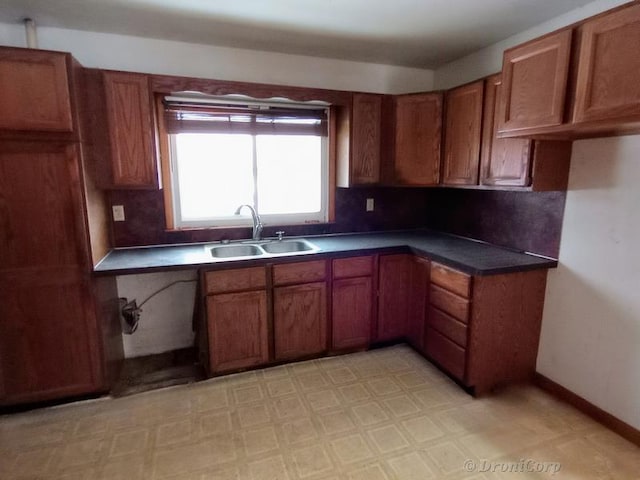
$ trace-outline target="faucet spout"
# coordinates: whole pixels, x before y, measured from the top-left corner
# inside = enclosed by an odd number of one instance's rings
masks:
[[[250,210],[253,222],[253,226],[252,237],[253,240],[261,240],[261,234],[263,229],[263,225],[259,216],[257,212],[254,207],[248,204],[242,204],[235,210],[235,215],[239,215],[243,207],[247,207]]]

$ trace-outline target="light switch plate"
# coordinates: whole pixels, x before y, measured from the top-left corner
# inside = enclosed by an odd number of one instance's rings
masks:
[[[374,211],[374,199],[372,198],[367,198],[366,201],[366,211],[369,212]]]
[[[113,204],[112,209],[113,221],[118,222],[125,221],[125,217],[124,206],[122,205],[114,205]]]

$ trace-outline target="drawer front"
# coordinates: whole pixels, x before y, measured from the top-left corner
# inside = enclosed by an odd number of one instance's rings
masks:
[[[426,354],[452,375],[458,379],[464,382],[465,370],[465,361],[466,355],[465,350],[442,335],[432,328],[427,327],[425,337],[425,350]]]
[[[373,272],[373,256],[362,256],[360,257],[337,259],[333,260],[333,278],[337,279],[342,278],[349,278],[363,276],[371,276]]]
[[[277,264],[273,266],[273,281],[274,285],[295,284],[321,281],[325,279],[326,275],[326,261],[322,260],[313,261],[285,264]]]
[[[205,273],[205,284],[206,294],[230,292],[248,290],[256,290],[266,288],[266,271],[264,267],[250,267],[252,268],[234,269],[230,270],[212,271]]]
[[[469,304],[468,300],[435,285],[430,285],[430,304],[449,314],[459,320],[465,323],[468,323]]]
[[[461,347],[466,347],[467,341],[467,325],[461,322],[441,311],[430,306],[428,310],[427,325],[436,330]]]
[[[440,286],[465,298],[470,298],[471,277],[468,275],[445,266],[437,263],[432,263],[431,274],[431,281],[435,284]]]

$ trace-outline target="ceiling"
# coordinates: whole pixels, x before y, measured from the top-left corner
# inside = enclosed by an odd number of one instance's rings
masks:
[[[228,0],[1,0],[0,5],[0,22],[16,23],[27,17],[34,19],[37,25],[122,34],[206,44],[424,68],[435,68],[535,25],[588,3],[593,0]]]

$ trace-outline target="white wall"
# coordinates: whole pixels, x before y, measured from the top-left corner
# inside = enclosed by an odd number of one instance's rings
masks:
[[[433,89],[433,71],[395,66],[256,51],[129,36],[55,28],[38,27],[39,48],[70,52],[86,67],[230,80],[382,93],[403,93]],[[24,30],[21,25],[0,24],[0,45],[25,47]]]
[[[550,271],[547,290],[537,368],[539,372],[601,408],[635,427],[640,428],[640,271],[640,187],[640,135],[616,138],[587,140],[574,142],[558,269]],[[599,0],[491,46],[436,70],[436,88],[448,88],[500,71],[504,49],[626,2],[626,0]]]
[[[574,143],[558,268],[549,272],[538,364],[539,372],[636,428],[640,428],[640,157],[640,136],[575,141]]]
[[[436,70],[435,75],[435,88],[440,89],[450,88],[500,71],[502,66],[502,55],[504,50],[511,47],[576,22],[629,1],[630,0],[598,0],[574,10],[515,35],[472,54],[450,63]]]
[[[193,346],[194,342],[194,335],[192,331],[192,317],[195,303],[196,281],[189,283],[179,283],[153,297],[142,308],[142,312],[137,330],[131,335],[123,335],[124,351],[127,358],[153,354]],[[188,271],[167,272],[121,276],[117,277],[117,286],[120,297],[127,297],[129,301],[136,299],[138,306],[155,292],[175,281],[184,280],[196,280],[197,274],[195,270]]]

